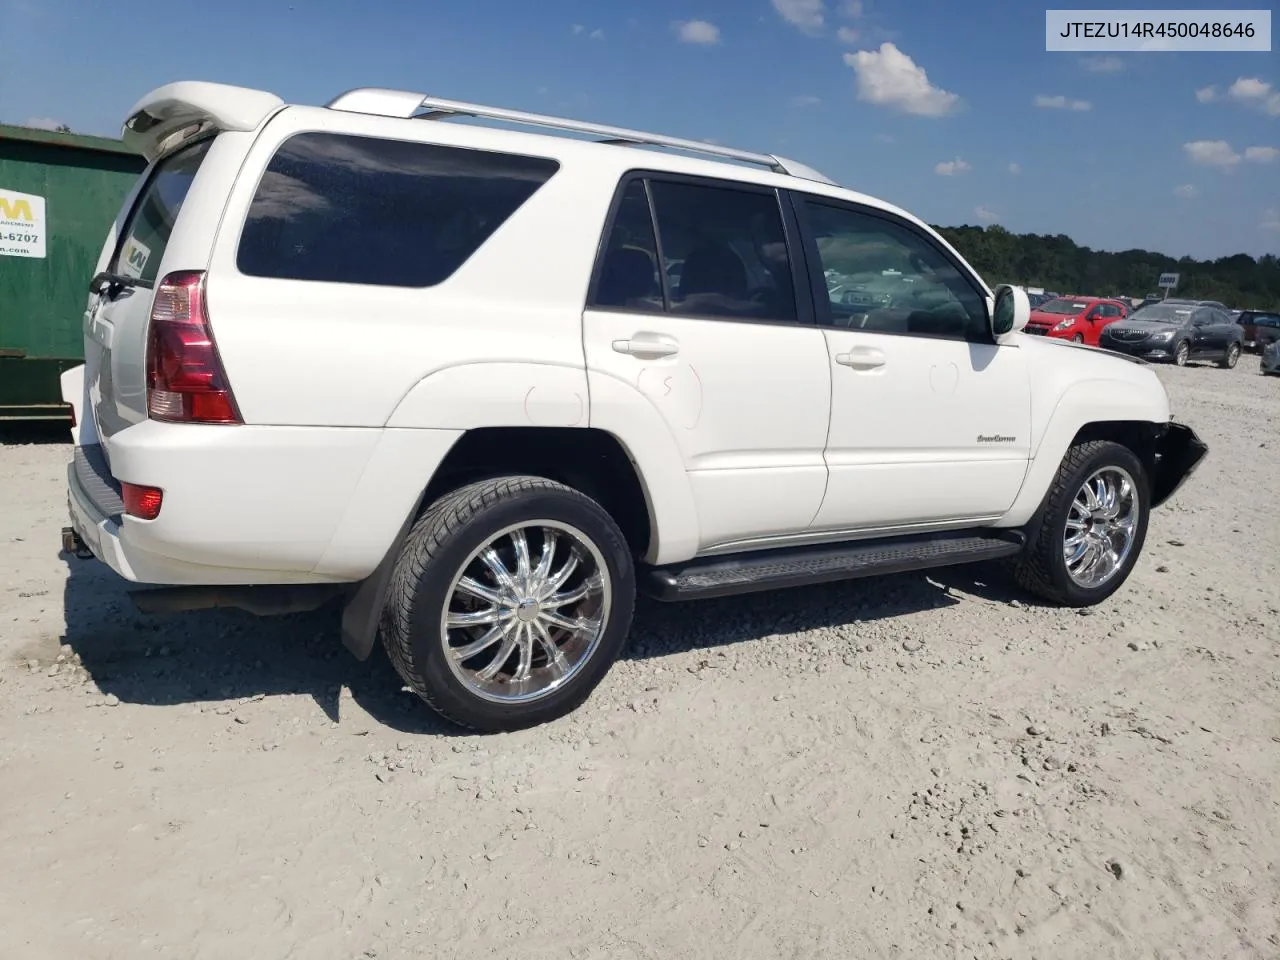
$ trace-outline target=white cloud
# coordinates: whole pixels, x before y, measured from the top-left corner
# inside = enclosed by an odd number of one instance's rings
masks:
[[[1280,116],[1280,91],[1274,90],[1271,84],[1258,78],[1250,78],[1240,77],[1227,89],[1227,96],[1236,101],[1246,105],[1256,107],[1271,116]]]
[[[876,51],[861,51],[843,54],[844,62],[854,70],[857,78],[858,98],[863,101],[900,110],[904,112],[921,116],[938,117],[949,114],[958,109],[962,102],[959,96],[931,84],[924,69],[918,66],[892,43],[886,42]]]
[[[1215,141],[1202,140],[1183,143],[1183,149],[1190,161],[1199,165],[1229,169],[1239,163],[1241,158],[1230,146],[1226,141],[1219,140]]]
[[[585,31],[585,27],[581,24],[575,24],[571,27],[573,35],[580,35]]]
[[[1269,146],[1251,146],[1245,148],[1243,156],[1245,160],[1260,163],[1269,163],[1274,161],[1280,157],[1280,148]]]
[[[54,131],[63,126],[62,122],[52,118],[46,117],[33,117],[27,119],[22,126],[45,130]]]
[[[1009,173],[1016,176],[1021,174],[1022,169],[1019,163],[1015,162],[1011,162],[1008,166]]]
[[[1173,194],[1178,197],[1185,199],[1191,199],[1196,197],[1199,191],[1193,184],[1184,184],[1178,186],[1173,189]]]
[[[885,133],[876,133],[874,139],[883,143],[890,144],[896,142],[892,135]]]
[[[850,19],[857,19],[863,16],[864,10],[864,5],[862,0],[844,0],[840,8],[841,15]]]
[[[791,98],[791,105],[801,108],[818,105],[822,102],[820,98],[814,95],[801,95]]]
[[[852,45],[858,42],[860,35],[859,30],[846,26],[841,26],[837,32],[837,38],[840,43],[848,45]]]
[[[825,24],[825,5],[823,0],[771,0],[774,9],[782,18],[803,32],[812,34],[820,32]]]
[[[965,173],[972,169],[970,164],[958,157],[951,161],[940,162],[936,164],[934,169],[936,174],[942,176],[953,176]]]
[[[1049,109],[1062,109],[1081,112],[1091,110],[1091,103],[1084,100],[1070,99],[1061,95],[1054,96],[1038,95],[1033,100],[1035,107]]]
[[[990,222],[998,220],[999,216],[995,212],[984,206],[980,205],[974,208],[974,213],[977,218],[985,222]]]
[[[718,27],[709,21],[699,20],[673,21],[672,28],[681,42],[699,45],[713,45],[720,42],[720,31]]]
[[[1280,209],[1271,208],[1264,212],[1263,219],[1259,225],[1259,229],[1274,230],[1280,230]]]
[[[1196,97],[1199,102],[1206,103],[1216,100],[1218,96],[1218,91],[1216,86],[1211,85],[1196,90]]]
[[[1122,71],[1125,66],[1124,61],[1115,56],[1093,56],[1081,58],[1081,64],[1086,71],[1093,73],[1113,73]]]
[[[600,28],[593,30],[590,34],[590,39],[596,40],[600,40],[604,39],[604,31]]]

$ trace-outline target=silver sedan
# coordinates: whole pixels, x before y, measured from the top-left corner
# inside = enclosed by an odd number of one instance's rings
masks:
[[[1263,374],[1280,375],[1280,340],[1276,340],[1270,344],[1264,349],[1260,362],[1260,372]]]

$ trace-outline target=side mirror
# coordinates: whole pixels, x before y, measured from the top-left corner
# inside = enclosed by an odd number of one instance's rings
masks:
[[[1007,284],[1000,284],[995,291],[994,307],[991,317],[991,333],[997,342],[1007,342],[1015,332],[1021,331],[1025,326],[1030,316],[1030,306],[1028,296],[1023,288]]]

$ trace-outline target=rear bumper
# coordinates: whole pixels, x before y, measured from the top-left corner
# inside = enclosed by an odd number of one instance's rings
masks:
[[[1172,497],[1198,467],[1208,452],[1207,446],[1189,426],[1171,422],[1155,444],[1156,462],[1152,477],[1151,506],[1158,506]]]
[[[68,504],[72,527],[91,552],[125,579],[142,583],[215,585],[347,582],[363,579],[375,568],[460,432],[435,430],[179,425],[145,421],[111,436],[110,466],[85,470],[92,460],[83,450],[68,468]],[[158,519],[148,522],[122,514],[118,498],[118,480],[161,488],[164,501]]]

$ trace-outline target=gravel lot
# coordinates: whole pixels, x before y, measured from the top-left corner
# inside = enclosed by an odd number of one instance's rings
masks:
[[[1210,458],[1174,501],[1154,514],[1145,554],[1125,589],[1088,615],[1041,606],[979,570],[962,569],[670,607],[641,602],[630,652],[577,715],[541,729],[494,737],[457,736],[403,691],[381,653],[361,664],[342,651],[329,614],[262,620],[232,612],[149,619],[132,612],[123,584],[98,563],[59,558],[66,442],[0,446],[0,955],[6,960],[516,956],[524,958],[859,957],[1280,957],[1280,382],[1258,377],[1256,357],[1237,368],[1160,369],[1178,414],[1210,444]]]

